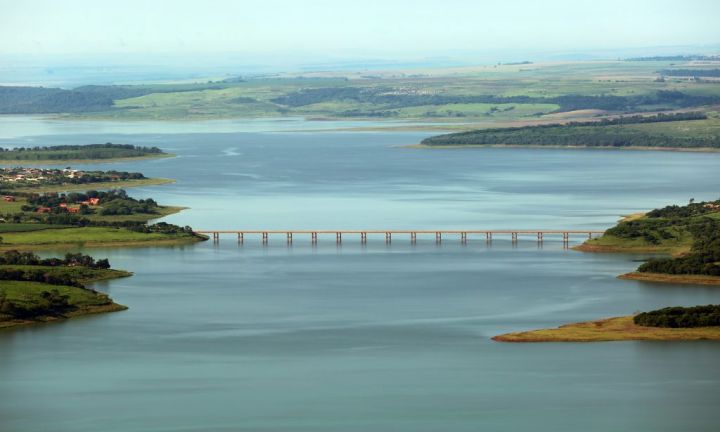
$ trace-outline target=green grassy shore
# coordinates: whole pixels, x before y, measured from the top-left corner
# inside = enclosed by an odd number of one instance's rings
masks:
[[[81,316],[126,310],[126,306],[116,303],[105,294],[89,289],[76,287],[24,281],[10,281],[2,280],[0,284],[0,303],[10,302],[23,307],[47,308],[48,310],[32,317],[18,316],[10,313],[4,308],[0,308],[0,330],[8,328],[46,322],[52,322]],[[63,268],[32,266],[0,266],[4,268],[15,268],[32,267],[36,269],[41,268],[49,272],[60,273],[68,273],[84,283],[130,276],[129,272],[105,269],[101,270],[82,267]],[[67,304],[61,311],[54,310],[48,306],[47,293],[66,298]]]

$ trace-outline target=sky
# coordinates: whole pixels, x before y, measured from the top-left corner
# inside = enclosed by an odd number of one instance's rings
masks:
[[[594,50],[631,47],[720,44],[720,0],[592,0],[474,0],[331,0],[195,0],[153,1],[149,0],[0,0],[0,54],[64,55],[73,54],[107,54],[260,53],[265,54],[302,53],[354,56],[400,53],[415,55],[435,55],[452,52],[494,50]]]

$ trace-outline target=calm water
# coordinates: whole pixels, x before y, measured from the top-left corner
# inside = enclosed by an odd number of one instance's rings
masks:
[[[635,267],[640,256],[584,254],[563,249],[558,241],[546,241],[541,248],[529,237],[514,247],[506,240],[471,239],[466,246],[451,238],[438,245],[426,238],[413,245],[401,237],[386,246],[378,236],[364,246],[351,237],[339,247],[327,236],[314,248],[302,237],[289,248],[277,237],[267,248],[251,237],[240,247],[230,236],[217,245],[206,243],[187,247],[91,251],[97,257],[109,257],[114,266],[135,271],[136,276],[95,286],[131,307],[129,311],[0,333],[0,431],[580,431],[716,431],[720,420],[720,344],[708,342],[634,342],[587,344],[500,344],[488,339],[499,333],[617,315],[671,305],[720,303],[720,290],[700,287],[646,284],[614,278]],[[68,143],[115,142],[160,146],[179,158],[109,166],[179,179],[177,184],[134,190],[134,194],[192,208],[167,220],[200,228],[606,228],[620,215],[677,201],[716,199],[720,184],[720,155],[614,151],[489,149],[421,151],[401,148],[427,135],[416,133],[340,133],[311,131],[318,123],[234,122],[230,130],[218,129],[216,122],[195,123],[175,134],[166,123],[127,124],[62,122],[48,129],[42,121],[6,118],[0,146]]]

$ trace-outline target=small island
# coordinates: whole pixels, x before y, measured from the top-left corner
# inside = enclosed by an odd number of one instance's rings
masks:
[[[505,334],[493,337],[493,340],[501,342],[589,342],[643,340],[666,341],[693,340],[720,340],[720,305],[710,305],[687,308],[679,307],[672,307],[644,313],[633,316],[619,317],[564,325],[553,329],[545,329]]]
[[[64,258],[53,258],[43,259],[30,252],[7,251],[0,256],[0,329],[42,322],[55,321],[79,316],[125,310],[127,307],[116,303],[107,295],[85,287],[85,283],[131,276],[129,272],[111,269],[107,259],[96,260],[88,255],[68,253]]]
[[[155,158],[172,157],[173,155],[164,152],[157,147],[148,147],[125,144],[114,144],[109,142],[104,144],[72,145],[66,145],[35,147],[0,148],[0,164],[22,163],[36,165],[40,164],[49,165],[56,164],[114,162],[126,160],[133,160]]]

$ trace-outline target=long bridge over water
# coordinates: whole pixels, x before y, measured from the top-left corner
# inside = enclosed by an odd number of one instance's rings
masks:
[[[416,243],[418,236],[433,237],[437,243],[442,242],[443,238],[455,237],[465,244],[471,236],[491,242],[494,236],[508,236],[513,243],[517,243],[520,236],[536,238],[538,242],[543,242],[546,236],[562,237],[563,243],[569,243],[571,236],[582,236],[590,240],[595,236],[603,234],[605,231],[593,230],[520,230],[514,230],[200,230],[196,233],[212,236],[213,243],[219,243],[221,235],[236,235],[238,243],[244,243],[246,236],[258,236],[263,244],[267,244],[271,235],[278,236],[284,236],[288,244],[292,244],[294,238],[299,235],[309,235],[312,244],[317,244],[319,236],[335,236],[336,243],[342,243],[344,237],[353,236],[359,236],[361,244],[367,243],[369,235],[384,235],[385,243],[391,243],[393,238],[402,235],[408,236],[411,243]]]

